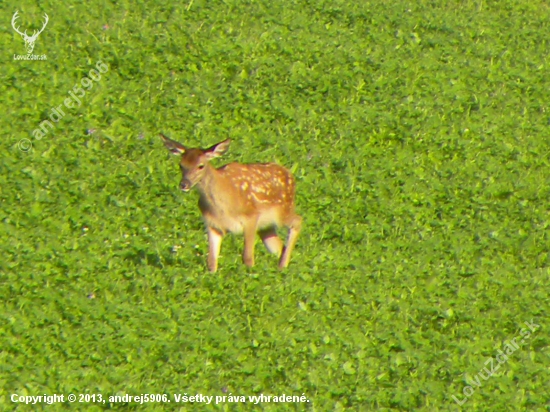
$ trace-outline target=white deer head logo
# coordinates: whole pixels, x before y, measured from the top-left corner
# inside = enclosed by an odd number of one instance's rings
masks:
[[[28,54],[31,54],[34,48],[35,43],[39,35],[45,28],[49,20],[47,13],[44,16],[45,22],[40,30],[35,30],[32,36],[28,36],[26,32],[21,32],[15,24],[18,17],[18,11],[16,11],[12,19],[12,26],[17,33],[22,36],[22,37],[25,42],[25,46]]]

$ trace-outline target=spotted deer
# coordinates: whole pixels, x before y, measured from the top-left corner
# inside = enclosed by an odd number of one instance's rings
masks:
[[[200,195],[199,200],[199,207],[206,225],[209,245],[208,267],[211,272],[216,272],[218,265],[218,259],[223,236],[228,232],[244,235],[243,263],[248,266],[254,266],[254,257],[255,235],[258,233],[269,252],[279,257],[279,268],[287,268],[294,247],[301,229],[302,218],[295,213],[295,181],[289,170],[275,163],[253,164],[230,163],[216,169],[209,162],[213,159],[221,156],[228,150],[231,140],[227,139],[206,149],[189,148],[161,134],[165,146],[175,155],[181,155],[180,166],[182,177],[180,189],[186,193],[196,186]],[[286,247],[277,235],[276,229],[283,226],[289,229]]]

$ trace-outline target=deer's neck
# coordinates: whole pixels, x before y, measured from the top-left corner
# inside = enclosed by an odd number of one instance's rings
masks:
[[[225,180],[219,171],[218,171],[213,167],[207,164],[207,168],[204,178],[197,184],[197,188],[200,194],[201,199],[201,203],[213,211],[217,209],[222,209],[224,205],[228,205],[228,199],[227,198],[231,196],[224,184]]]

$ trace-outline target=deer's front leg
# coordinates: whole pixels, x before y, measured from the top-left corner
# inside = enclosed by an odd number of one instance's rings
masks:
[[[243,260],[244,264],[250,267],[254,266],[254,251],[256,230],[256,226],[255,222],[250,222],[244,226],[244,243]]]
[[[211,272],[217,272],[218,261],[223,235],[221,232],[214,228],[208,227],[207,229],[209,246],[208,263],[208,267]]]

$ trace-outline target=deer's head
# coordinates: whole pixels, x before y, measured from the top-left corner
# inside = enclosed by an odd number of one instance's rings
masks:
[[[25,43],[26,50],[28,54],[31,54],[34,48],[35,43],[39,35],[45,28],[49,20],[48,15],[44,13],[44,24],[40,30],[35,30],[31,36],[27,35],[26,30],[22,33],[17,26],[16,28],[16,21],[19,16],[17,10],[12,19],[12,26],[15,31],[20,35],[21,35]]]
[[[227,139],[206,149],[194,148],[187,148],[180,143],[173,140],[161,134],[160,136],[170,152],[176,155],[181,155],[180,166],[182,174],[182,179],[180,185],[180,189],[186,192],[190,191],[194,186],[202,181],[210,168],[209,161],[214,158],[221,156],[228,150],[231,140]]]

